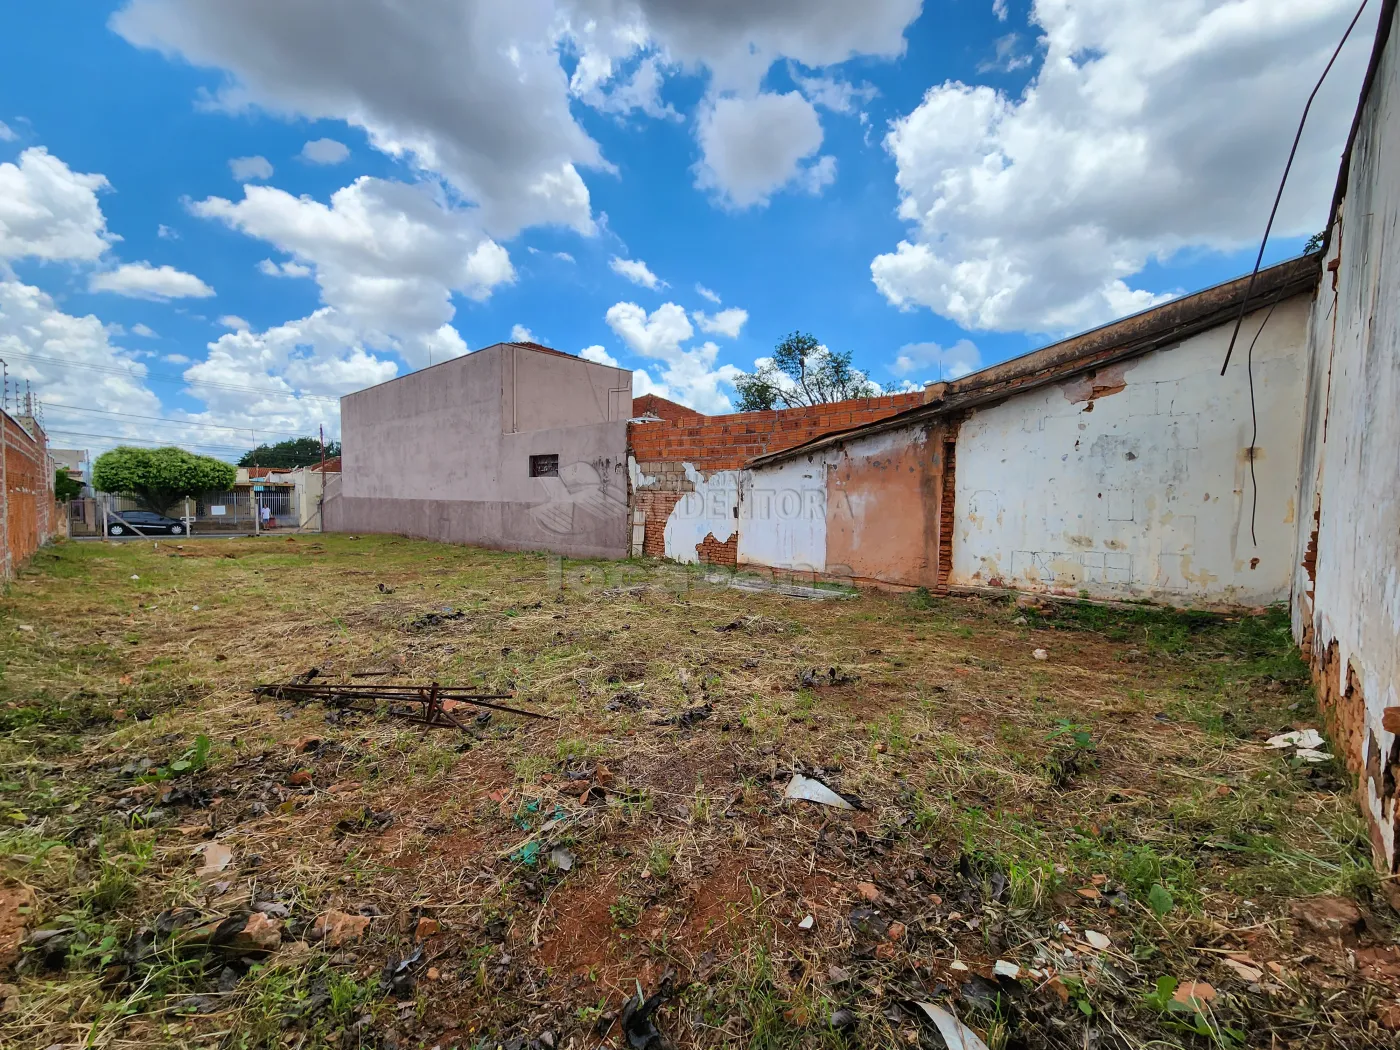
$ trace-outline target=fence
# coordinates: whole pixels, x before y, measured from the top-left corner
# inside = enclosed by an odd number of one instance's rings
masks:
[[[204,494],[166,508],[166,516],[186,521],[192,534],[247,533],[271,529],[297,528],[299,524],[293,490],[286,488],[255,491],[245,490]],[[73,499],[68,506],[68,533],[74,537],[104,535],[112,523],[111,518],[131,511],[147,509],[128,497],[102,493],[94,498]],[[268,517],[254,524],[263,508],[268,510]]]

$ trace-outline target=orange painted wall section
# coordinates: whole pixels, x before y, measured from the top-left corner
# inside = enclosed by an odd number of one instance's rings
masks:
[[[906,432],[898,445],[870,455],[846,454],[827,468],[827,574],[901,585],[935,587],[937,582],[937,505],[940,475],[930,444],[921,433],[915,441]]]

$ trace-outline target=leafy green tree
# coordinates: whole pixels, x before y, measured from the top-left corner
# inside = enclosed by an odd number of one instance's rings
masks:
[[[740,375],[733,381],[737,391],[740,411],[768,410],[780,407],[800,407],[851,399],[877,396],[878,388],[866,378],[865,374],[851,366],[852,354],[830,351],[808,333],[793,332],[777,345],[772,358],[761,362],[755,372]]]
[[[80,496],[82,491],[82,483],[70,477],[68,467],[59,467],[55,473],[54,491],[56,500],[66,502]]]
[[[175,447],[150,449],[120,446],[100,455],[93,466],[92,485],[98,491],[128,495],[147,510],[163,514],[179,500],[208,491],[228,491],[236,481],[237,471],[233,465],[211,457],[196,455]]]
[[[318,464],[321,459],[321,443],[316,437],[302,437],[283,441],[270,445],[261,445],[245,454],[238,462],[239,467],[268,467],[293,468]],[[326,444],[325,455],[327,459],[340,455],[339,441]]]

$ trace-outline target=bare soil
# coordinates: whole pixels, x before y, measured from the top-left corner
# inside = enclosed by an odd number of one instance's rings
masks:
[[[622,1019],[629,998],[669,992],[652,1019],[674,1047],[944,1046],[916,1002],[947,1008],[991,1047],[1392,1047],[1400,1024],[1397,884],[1375,871],[1349,776],[1339,762],[1306,763],[1264,742],[1285,729],[1323,727],[1281,609],[1244,616],[870,593],[813,601],[715,586],[688,569],[651,563],[578,563],[383,537],[304,536],[184,542],[68,543],[41,551],[0,603],[0,984],[0,1046],[614,1047],[647,1045]],[[318,682],[424,682],[481,686],[558,721],[456,710],[467,730],[422,728],[385,709],[363,714],[254,696],[254,685],[289,681],[316,668]],[[840,810],[782,797],[794,772],[821,780],[855,806]],[[315,918],[331,910],[368,919],[362,936],[337,946],[316,939]],[[211,842],[232,851],[226,868],[201,873]]]

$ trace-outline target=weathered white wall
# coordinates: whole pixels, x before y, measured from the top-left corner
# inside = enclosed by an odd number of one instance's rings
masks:
[[[738,563],[811,572],[826,572],[826,478],[829,453],[816,453],[748,472],[743,485],[740,512],[741,525],[737,554]]]
[[[744,471],[724,470],[704,475],[689,463],[684,463],[685,476],[693,486],[693,491],[686,493],[676,504],[666,522],[664,533],[666,557],[682,563],[699,563],[697,547],[711,534],[720,543],[726,542],[733,536],[739,524],[738,515],[740,478]]]
[[[1323,677],[1320,693],[1335,708],[1339,746],[1360,776],[1360,793],[1368,810],[1376,852],[1390,870],[1398,870],[1395,777],[1400,767],[1400,741],[1382,725],[1385,708],[1400,708],[1400,54],[1400,26],[1393,26],[1391,39],[1363,108],[1340,215],[1331,229],[1329,263],[1336,262],[1335,283],[1325,270],[1311,317],[1307,436],[1303,458],[1300,504],[1305,510],[1297,548],[1294,620],[1299,640],[1310,635],[1312,656]],[[1316,514],[1316,580],[1304,569]],[[1345,692],[1349,676],[1362,695]]]
[[[1257,546],[1251,543],[1249,461],[1251,425],[1245,354],[1264,317],[1263,310],[1247,316],[1229,373],[1218,375],[1231,329],[1223,326],[1117,366],[1023,394],[970,415],[957,435],[952,585],[1001,585],[1024,589],[1046,589],[1106,598],[1152,598],[1193,605],[1270,603],[1288,598],[1294,547],[1307,298],[1299,295],[1278,305],[1254,349],[1254,388],[1259,413]]]

